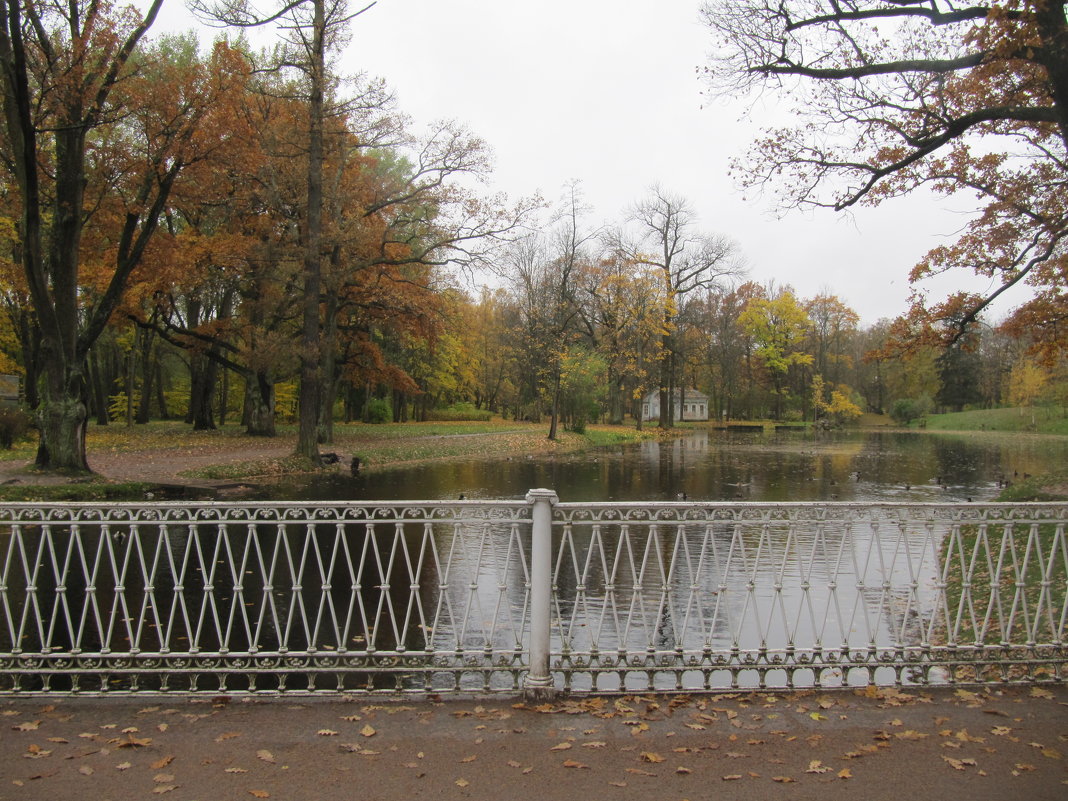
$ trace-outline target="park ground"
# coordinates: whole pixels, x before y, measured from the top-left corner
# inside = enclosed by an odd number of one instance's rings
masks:
[[[937,798],[1058,800],[1068,797],[1068,688],[1061,685],[989,689],[878,689],[650,696],[582,697],[534,706],[512,698],[386,700],[366,697],[302,698],[181,697],[15,698],[0,701],[0,801],[165,798],[176,801],[252,799],[394,801],[414,799],[658,799],[866,799]]]

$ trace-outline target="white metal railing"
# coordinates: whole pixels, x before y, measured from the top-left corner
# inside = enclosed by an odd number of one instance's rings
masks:
[[[886,683],[1058,682],[1066,677],[1068,609],[1068,504],[561,504],[551,490],[532,490],[525,501],[272,503],[0,504],[0,692],[488,692],[623,691]]]

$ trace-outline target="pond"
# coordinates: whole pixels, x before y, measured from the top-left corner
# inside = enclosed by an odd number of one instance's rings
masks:
[[[753,432],[693,430],[676,439],[602,448],[557,456],[515,457],[490,460],[432,463],[404,469],[366,473],[355,478],[341,475],[274,484],[260,488],[261,498],[301,500],[429,500],[522,498],[531,487],[554,488],[564,502],[668,500],[711,501],[751,501],[948,502],[993,500],[1005,483],[1029,474],[1043,474],[1068,464],[1068,438],[1000,434],[952,435],[905,432]]]

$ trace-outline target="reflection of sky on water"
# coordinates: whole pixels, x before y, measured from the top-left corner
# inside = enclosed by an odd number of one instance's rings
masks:
[[[694,430],[675,440],[604,448],[553,457],[521,457],[483,461],[450,461],[394,471],[367,473],[355,479],[344,475],[314,478],[311,482],[274,485],[263,489],[271,498],[388,500],[393,499],[522,498],[530,487],[552,487],[565,501],[675,500],[681,496],[697,501],[857,501],[947,502],[992,500],[999,491],[999,483],[1027,473],[1040,474],[1068,464],[1068,440],[1024,435],[949,435],[887,432],[779,433],[770,434]]]

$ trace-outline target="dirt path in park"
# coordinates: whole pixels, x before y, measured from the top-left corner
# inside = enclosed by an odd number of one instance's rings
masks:
[[[262,459],[286,457],[293,452],[294,442],[292,437],[279,437],[273,439],[253,442],[224,440],[200,443],[181,450],[137,449],[111,452],[98,450],[90,451],[89,462],[92,470],[103,478],[119,482],[131,481],[148,483],[209,486],[236,483],[232,480],[214,481],[187,478],[185,472],[215,465],[249,462]],[[35,485],[50,485],[76,482],[81,479],[32,471],[33,460],[0,461],[0,483]]]

